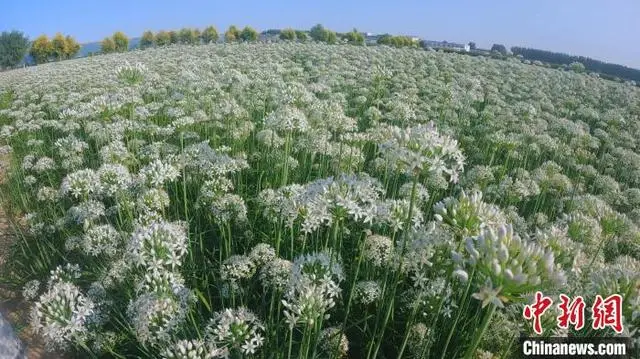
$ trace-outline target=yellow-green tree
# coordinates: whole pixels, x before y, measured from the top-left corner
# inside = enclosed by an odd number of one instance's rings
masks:
[[[242,31],[240,34],[240,38],[244,41],[249,42],[254,42],[258,40],[259,35],[257,31],[253,28],[249,26],[246,26]]]
[[[240,38],[240,32],[239,30],[235,25],[231,25],[225,33],[224,37],[226,42],[234,42],[239,40]]]
[[[327,34],[326,35],[326,42],[329,44],[333,44],[337,43],[337,36],[336,32],[330,30],[326,30]]]
[[[49,39],[46,35],[41,35],[33,41],[30,51],[30,54],[34,59],[37,64],[46,63],[52,55],[52,47],[51,43]]]
[[[307,32],[299,30],[297,30],[295,31],[296,39],[301,42],[306,42],[308,38],[308,36]]]
[[[154,44],[154,36],[153,32],[149,31],[145,31],[142,36],[140,40],[140,47],[141,49],[145,49],[153,46]]]
[[[199,33],[197,33],[194,29],[184,28],[178,32],[178,35],[180,43],[187,44],[197,44],[199,41]]]
[[[356,30],[357,29],[354,29],[350,32],[345,34],[344,38],[346,39],[348,43],[355,45],[364,45],[365,41],[364,35]]]
[[[171,42],[170,34],[166,31],[159,31],[155,36],[155,42],[157,46],[165,46],[170,44]]]
[[[113,34],[113,41],[115,45],[115,51],[120,52],[124,52],[128,51],[129,43],[129,39],[123,32],[119,31]]]
[[[296,40],[296,31],[290,28],[286,28],[288,29],[284,29],[280,32],[279,37],[281,40],[285,40],[292,41]]]
[[[79,51],[81,47],[79,43],[72,36],[68,35],[65,38],[65,57],[68,58],[72,58],[76,56]]]
[[[202,41],[206,44],[210,43],[214,43],[218,41],[219,35],[217,30],[214,26],[210,26],[206,28],[205,28],[202,33],[201,35]]]
[[[112,53],[116,51],[116,46],[114,40],[110,37],[106,37],[108,38],[103,39],[101,43],[101,53],[105,54]]]
[[[66,48],[66,43],[65,38],[62,34],[58,32],[51,40],[51,46],[53,58],[57,61],[64,59],[66,56],[67,51]]]
[[[177,32],[175,31],[169,31],[168,33],[170,38],[170,42],[171,44],[175,44],[179,42],[179,37]]]

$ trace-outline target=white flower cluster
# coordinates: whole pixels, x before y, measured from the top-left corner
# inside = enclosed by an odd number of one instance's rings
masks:
[[[444,223],[452,227],[458,232],[463,235],[476,235],[484,228],[488,226],[499,226],[506,223],[504,215],[497,206],[485,203],[482,199],[482,192],[475,191],[469,196],[463,190],[458,197],[448,197],[434,205],[435,218],[439,221]]]
[[[164,359],[207,359],[224,358],[228,357],[228,351],[224,349],[221,349],[206,343],[202,340],[181,340],[174,343],[170,343],[159,355]]]
[[[452,256],[458,270],[468,272],[475,271],[475,282],[485,283],[478,295],[484,299],[488,298],[501,306],[495,299],[500,294],[501,298],[513,298],[534,291],[542,285],[553,287],[560,287],[566,283],[565,272],[555,263],[553,252],[545,250],[535,243],[521,238],[514,233],[510,224],[496,228],[490,227],[484,229],[480,235],[466,238],[464,253],[453,251]],[[461,277],[466,278],[469,274],[458,273]]]
[[[308,127],[308,121],[306,115],[299,109],[289,105],[285,105],[280,107],[268,115],[264,120],[264,126],[268,129],[286,132],[305,132]]]
[[[259,273],[259,280],[264,288],[270,288],[279,291],[284,291],[290,282],[293,263],[288,260],[280,258],[275,258],[264,265]]]
[[[341,329],[336,327],[330,327],[323,330],[320,334],[319,338],[320,348],[325,355],[332,358],[342,358],[347,357],[349,348],[349,342],[347,336],[343,333]]]
[[[409,176],[415,176],[425,172],[431,176],[436,177],[446,174],[451,182],[456,183],[464,167],[464,157],[458,146],[457,141],[445,135],[439,134],[434,124],[431,122],[426,125],[420,125],[413,127],[408,127],[403,130],[395,129],[391,140],[380,145],[380,150],[394,170],[405,173]]]
[[[140,169],[139,176],[143,183],[150,187],[162,187],[167,183],[176,180],[180,175],[180,171],[176,167],[169,163],[164,162],[158,159],[157,159]]]
[[[331,226],[333,222],[349,218],[358,222],[371,223],[376,216],[378,200],[382,190],[382,185],[377,181],[365,173],[356,175],[349,175],[343,174],[336,178],[331,177],[314,181],[303,186],[297,185],[286,186],[275,191],[270,189],[263,191],[260,195],[261,201],[265,209],[265,216],[279,216],[289,226],[293,226],[296,220],[300,219],[303,232],[310,233],[323,226]]]
[[[373,281],[360,281],[355,284],[354,293],[355,301],[364,305],[368,305],[376,302],[381,294],[381,287],[377,282]]]
[[[73,284],[62,280],[55,280],[49,287],[48,291],[38,298],[31,312],[31,327],[43,336],[47,348],[51,350],[67,348],[70,344],[81,343],[86,340],[89,333],[88,325],[94,312],[95,305],[90,299],[80,292],[79,288]]]
[[[311,327],[320,320],[329,318],[328,311],[335,306],[337,300],[340,295],[339,285],[344,278],[341,265],[338,258],[328,252],[319,252],[299,256],[293,263],[291,279],[282,302],[285,308],[284,313],[286,321],[291,328],[299,324],[305,324]]]
[[[92,197],[99,197],[102,192],[102,188],[99,175],[94,170],[88,169],[83,169],[68,174],[63,181],[61,187],[61,193],[64,195],[69,195],[76,199],[88,199]]]
[[[190,299],[187,295],[176,295],[173,293],[164,293],[148,292],[138,296],[135,300],[131,301],[127,309],[127,313],[133,325],[137,339],[142,343],[160,344],[168,342],[172,337],[174,332],[183,321],[187,315]],[[183,294],[185,292],[179,292],[179,294]]]
[[[248,355],[255,354],[259,348],[263,345],[264,339],[264,326],[254,313],[243,307],[233,309],[227,309],[215,313],[205,329],[206,337],[218,346],[225,348],[232,352],[237,352],[243,355]]]
[[[384,267],[390,264],[393,258],[394,260],[394,244],[391,238],[385,236],[373,234],[373,235],[366,236],[362,253],[367,262],[377,267]]]
[[[81,242],[82,250],[89,255],[96,256],[103,254],[110,256],[115,255],[118,249],[122,244],[122,236],[112,225],[107,224],[105,225],[100,225],[89,228],[84,234]]]
[[[152,270],[161,270],[166,267],[173,269],[180,266],[182,257],[187,253],[187,235],[184,223],[174,222],[157,222],[146,226],[139,227],[133,234],[129,243],[128,252],[134,264]]]

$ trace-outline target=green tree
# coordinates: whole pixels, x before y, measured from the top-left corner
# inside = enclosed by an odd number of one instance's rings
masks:
[[[192,29],[186,28],[182,28],[178,33],[178,35],[180,43],[187,44],[197,44],[199,41],[199,33]]]
[[[297,30],[295,31],[296,39],[301,42],[306,42],[308,38],[308,36],[306,32],[305,31]]]
[[[170,44],[171,43],[171,39],[170,34],[166,31],[159,31],[155,36],[155,42],[157,46],[165,46]]]
[[[507,51],[505,46],[501,44],[493,44],[491,50],[491,52],[495,52],[499,53],[503,55],[507,55]]]
[[[179,36],[177,32],[172,30],[168,32],[170,40],[170,44],[175,44],[179,43]]]
[[[346,39],[348,43],[355,45],[364,45],[365,41],[364,35],[356,30],[357,29],[354,29],[350,32],[345,34],[345,39]]]
[[[153,32],[149,31],[145,31],[142,36],[140,40],[140,47],[141,49],[145,49],[153,46],[154,44],[154,36]]]
[[[471,41],[473,42],[470,42],[468,43],[470,50],[476,50],[477,46],[475,42]]]
[[[226,42],[234,42],[239,40],[240,38],[240,32],[239,30],[235,25],[231,25],[225,33],[224,37]]]
[[[418,46],[418,43],[411,38],[407,36],[393,36],[386,34],[377,39],[377,43],[383,45],[398,47],[413,47]]]
[[[202,41],[206,44],[218,42],[219,36],[218,32],[215,26],[209,26],[204,29],[201,35]]]
[[[326,30],[326,43],[330,44],[334,44],[338,42],[336,41],[338,40],[336,32],[330,30]]]
[[[29,39],[21,32],[15,30],[10,32],[3,32],[0,35],[0,68],[9,68],[18,65],[23,59],[29,48]]]
[[[377,40],[377,44],[382,45],[391,45],[392,36],[388,34],[387,34],[380,36]]]
[[[30,50],[30,54],[34,59],[37,64],[46,63],[52,55],[52,46],[50,41],[46,35],[42,35],[37,38],[33,42]]]
[[[116,46],[114,40],[110,37],[106,37],[108,38],[103,39],[101,43],[101,53],[105,54],[112,53],[116,51]]]
[[[65,38],[65,57],[68,58],[72,58],[76,56],[80,50],[81,47],[79,43],[72,36],[68,35]]]
[[[571,69],[573,71],[577,73],[582,73],[586,71],[585,65],[580,62],[574,61],[576,62],[572,62],[569,66]]]
[[[310,37],[316,41],[330,43],[328,44],[333,44],[337,43],[338,38],[335,32],[325,28],[321,24],[317,24],[309,30]]]
[[[115,51],[120,52],[124,52],[128,51],[129,45],[129,39],[123,32],[119,31],[113,34],[113,41],[115,45]]]
[[[327,34],[326,29],[321,24],[317,24],[310,29],[309,33],[311,38],[316,41],[326,42],[326,38]]]
[[[65,38],[62,34],[58,32],[51,41],[52,52],[53,58],[57,61],[61,60],[66,58],[66,52],[67,54]]]
[[[282,40],[292,41],[296,40],[296,31],[290,28],[286,28],[288,29],[284,29],[280,32],[279,37]]]
[[[254,42],[258,40],[259,35],[257,31],[253,28],[249,26],[246,26],[242,31],[240,34],[240,38],[244,41],[249,42]]]

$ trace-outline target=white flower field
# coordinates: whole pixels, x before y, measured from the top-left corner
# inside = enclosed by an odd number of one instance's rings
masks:
[[[559,294],[585,298],[587,324],[581,329],[557,327],[555,306],[542,316],[543,336],[629,336],[637,343],[640,337],[640,88],[591,76],[504,60],[419,50],[339,45],[281,43],[176,46],[77,59],[0,73],[0,147],[11,158],[1,196],[18,234],[2,278],[32,302],[31,328],[43,338],[48,348],[80,357],[216,358],[513,358],[521,334],[534,335],[533,324],[522,316],[537,290],[559,303]],[[594,298],[622,295],[622,333],[590,326]]]

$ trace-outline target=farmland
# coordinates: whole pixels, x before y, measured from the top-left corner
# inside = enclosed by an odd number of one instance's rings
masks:
[[[520,333],[534,335],[532,325],[521,316],[539,290],[559,303],[559,294],[585,297],[588,319],[595,296],[622,295],[623,331],[557,328],[554,308],[543,316],[544,335],[566,336],[640,335],[640,88],[587,75],[527,65],[514,58],[505,61],[423,50],[306,43],[242,44],[182,45],[70,60],[0,73],[0,146],[10,159],[1,198],[18,235],[2,278],[32,302],[31,325],[50,348],[84,357],[213,358],[217,357],[296,358],[512,358]]]

